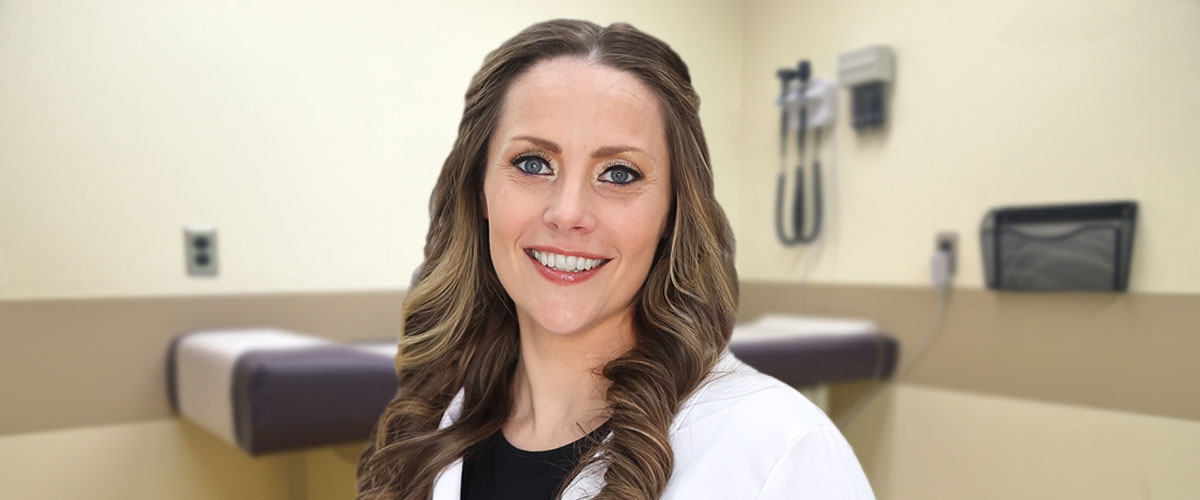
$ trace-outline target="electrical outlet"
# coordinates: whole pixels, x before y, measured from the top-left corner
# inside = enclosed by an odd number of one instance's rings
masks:
[[[948,275],[952,276],[955,273],[956,269],[958,242],[958,233],[951,231],[943,231],[937,233],[935,237],[935,251],[940,252],[946,252],[948,256]]]
[[[217,276],[218,270],[217,236],[215,227],[209,226],[185,226],[184,231],[184,236],[186,267],[188,276],[205,277]]]

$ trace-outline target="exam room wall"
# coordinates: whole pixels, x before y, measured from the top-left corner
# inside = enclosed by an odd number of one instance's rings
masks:
[[[731,0],[588,1],[306,2],[302,5],[267,0],[210,2],[117,0],[113,2],[0,2],[0,185],[0,300],[56,298],[404,289],[422,258],[430,192],[456,134],[467,83],[488,52],[532,22],[560,17],[588,19],[603,24],[624,20],[665,40],[689,63],[694,83],[704,100],[701,111],[716,171],[718,197],[735,222],[740,193],[737,169],[741,110],[741,3]],[[189,224],[214,224],[218,229],[220,279],[188,279],[184,273],[182,226]]]
[[[864,285],[925,286],[929,281],[929,260],[936,231],[957,231],[960,236],[958,286],[976,288],[984,285],[978,234],[981,219],[990,207],[1006,205],[1131,199],[1140,202],[1130,284],[1133,292],[1200,293],[1200,232],[1194,231],[1200,208],[1199,186],[1200,76],[1200,3],[1182,0],[1091,0],[976,2],[951,0],[851,1],[745,1],[741,190],[738,227],[738,269],[743,279]],[[837,53],[873,44],[887,44],[895,50],[897,75],[890,97],[888,127],[879,133],[855,134],[846,119],[846,92],[839,91],[841,117],[833,149],[824,145],[828,217],[824,238],[805,263],[806,250],[782,247],[773,236],[774,192],[778,165],[777,67],[794,66],[801,57],[812,61],[814,77],[835,77]]]
[[[82,302],[99,307],[105,320],[43,331],[0,314],[0,358],[24,360],[0,364],[0,393],[19,404],[20,419],[0,403],[0,498],[333,500],[352,497],[352,450],[328,457],[326,450],[254,459],[166,412],[162,375],[166,341],[186,327],[264,322],[263,308],[238,316],[236,304],[194,313],[159,304],[144,309],[161,320],[147,325],[117,303],[181,299],[184,303],[319,295],[321,305],[306,304],[269,321],[317,314],[334,322],[326,329],[303,325],[312,333],[380,338],[395,332],[379,320],[389,316],[422,255],[429,193],[455,135],[466,85],[488,51],[531,22],[558,17],[583,18],[604,24],[624,20],[669,42],[687,61],[704,102],[701,111],[716,169],[718,196],[733,218],[740,192],[735,165],[740,139],[741,4],[726,0],[435,2],[207,2],[118,0],[113,2],[0,2],[0,301],[17,310],[35,309],[32,325],[55,323]],[[221,279],[192,281],[183,276],[182,225],[214,224],[220,233]],[[366,318],[327,299],[341,294],[377,293],[391,301]],[[95,392],[119,396],[91,404]],[[85,410],[59,411],[87,399]],[[338,473],[327,478],[329,461],[336,461]]]
[[[843,316],[868,315],[901,341],[901,359],[909,359],[931,325],[936,308],[927,276],[935,231],[960,232],[959,266],[945,324],[926,354],[843,429],[881,500],[1038,498],[1153,499],[1198,498],[1200,486],[1193,472],[1200,467],[1200,420],[1105,403],[1104,397],[1130,397],[1165,405],[1195,400],[1187,391],[1195,377],[1144,377],[1137,364],[1190,371],[1187,355],[1177,356],[1175,347],[1194,344],[1194,322],[1184,315],[1200,307],[1200,239],[1195,231],[1200,150],[1200,97],[1193,91],[1200,82],[1200,4],[1188,1],[955,2],[938,0],[789,2],[747,0],[745,15],[743,165],[738,264],[742,279],[778,284],[749,298],[757,308]],[[805,249],[784,249],[775,239],[771,227],[778,146],[775,69],[809,57],[817,77],[831,75],[838,52],[874,43],[890,44],[897,53],[897,80],[891,95],[891,124],[879,134],[855,135],[843,120],[837,131],[836,172],[829,194],[832,220],[822,245],[804,263]],[[977,236],[980,219],[994,205],[1135,198],[1141,204],[1129,294],[1015,294],[984,291]],[[865,387],[835,388],[835,416],[844,414]],[[1178,303],[1180,315],[1169,319],[1146,305],[1154,300]]]

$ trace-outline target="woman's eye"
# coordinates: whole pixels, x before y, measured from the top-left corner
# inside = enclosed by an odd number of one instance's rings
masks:
[[[640,174],[628,167],[619,165],[608,168],[600,177],[602,181],[609,182],[619,185],[629,184],[641,178]]]
[[[522,171],[527,174],[534,175],[542,175],[549,172],[549,166],[545,159],[537,156],[527,155],[518,158],[512,163]]]

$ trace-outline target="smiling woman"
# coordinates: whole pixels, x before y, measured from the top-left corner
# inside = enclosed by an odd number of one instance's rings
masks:
[[[609,338],[609,332],[632,332],[631,301],[646,277],[666,225],[671,200],[670,171],[664,129],[652,91],[630,74],[579,58],[567,57],[540,62],[512,83],[489,149],[489,160],[483,188],[493,267],[519,312],[528,312],[529,327],[520,330],[562,334],[592,331]],[[582,341],[587,335],[575,335],[553,341]]]
[[[694,499],[871,498],[871,491],[848,445],[823,414],[792,389],[742,364],[726,351],[738,302],[732,233],[714,194],[711,167],[687,65],[663,42],[622,23],[603,27],[587,22],[559,20],[532,25],[491,53],[470,84],[458,137],[434,189],[424,265],[405,301],[403,333],[396,362],[400,388],[379,421],[357,467],[361,499]]]

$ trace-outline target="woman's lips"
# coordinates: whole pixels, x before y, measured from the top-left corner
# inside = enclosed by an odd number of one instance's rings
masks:
[[[545,278],[553,283],[567,285],[580,283],[587,280],[607,265],[611,259],[605,260],[595,267],[586,271],[572,272],[561,271],[545,266],[534,257],[528,249],[525,253],[529,257],[530,261]]]

